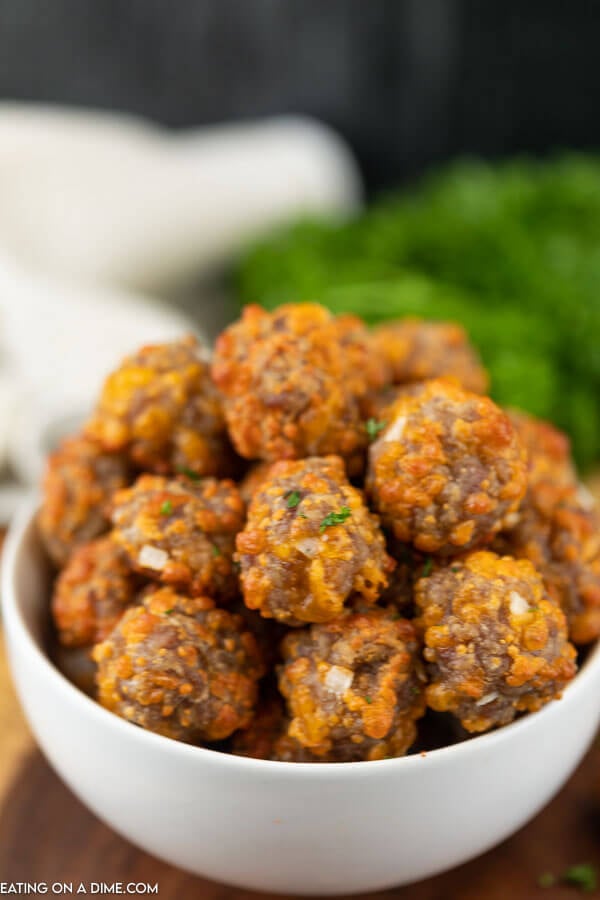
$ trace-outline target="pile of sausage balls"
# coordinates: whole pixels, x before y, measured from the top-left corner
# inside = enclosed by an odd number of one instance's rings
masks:
[[[91,417],[79,434],[64,441],[49,460],[38,526],[57,573],[51,604],[60,668],[110,711],[139,726],[170,738],[251,757],[294,762],[378,760],[426,747],[431,723],[446,723],[455,739],[499,727],[559,696],[576,671],[576,649],[600,636],[600,527],[591,497],[578,481],[565,435],[523,413],[501,410],[486,394],[489,379],[460,326],[406,319],[369,331],[360,319],[305,302],[268,312],[253,305],[218,337],[211,360],[191,336],[170,344],[142,347],[107,378]]]

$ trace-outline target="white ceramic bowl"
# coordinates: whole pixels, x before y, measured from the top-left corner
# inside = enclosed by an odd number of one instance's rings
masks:
[[[83,802],[115,830],[149,852],[184,869],[226,883],[264,891],[320,895],[370,891],[414,881],[452,867],[488,849],[514,832],[544,806],[573,771],[595,734],[600,718],[600,648],[595,649],[563,698],[505,728],[454,746],[404,758],[364,763],[326,764],[293,764],[246,759],[178,743],[140,729],[112,715],[74,688],[48,661],[43,642],[47,622],[48,574],[30,508],[17,519],[7,543],[3,568],[2,598],[8,649],[15,682],[30,725],[52,765]]]

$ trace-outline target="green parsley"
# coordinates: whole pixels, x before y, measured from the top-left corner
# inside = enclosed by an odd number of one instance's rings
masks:
[[[160,510],[160,515],[170,515],[173,510],[173,506],[171,500],[167,500],[162,503]]]
[[[433,565],[433,560],[431,556],[428,556],[425,561],[422,572],[422,577],[429,577],[432,571]]]
[[[173,608],[171,608],[164,611],[165,616],[166,615],[170,615],[176,610]]]
[[[196,472],[184,466],[181,466],[177,468],[178,473],[182,474],[191,480],[196,481],[200,480],[201,476]]]
[[[347,506],[342,506],[339,512],[332,512],[325,516],[320,525],[320,533],[324,532],[326,528],[332,526],[344,523],[351,514],[351,509]]]
[[[292,509],[296,508],[299,504],[301,500],[301,496],[297,489],[289,492],[285,495],[286,503],[288,509]]]
[[[221,551],[219,547],[215,544],[213,544],[212,547],[212,554],[214,558],[217,558],[221,556]]]
[[[372,704],[372,699],[370,696],[366,696],[365,699],[368,705]]]
[[[386,421],[379,421],[374,418],[369,418],[366,423],[365,426],[368,435],[371,440],[374,440],[382,430],[386,427],[387,423]]]
[[[453,566],[452,565],[451,570],[453,573],[456,573],[460,572],[460,567],[458,566]]]
[[[305,514],[301,512],[297,513],[297,515],[298,518],[308,519],[309,517]]]
[[[544,872],[538,877],[537,882],[538,886],[545,889],[553,887],[556,883],[557,880],[554,874],[550,872]]]
[[[586,863],[572,865],[563,874],[562,879],[565,883],[579,888],[581,891],[590,893],[596,890],[597,884],[597,873],[595,868],[592,864]]]

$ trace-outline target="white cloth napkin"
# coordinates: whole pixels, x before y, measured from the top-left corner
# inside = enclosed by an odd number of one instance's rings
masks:
[[[361,183],[354,160],[342,140],[324,126],[308,119],[291,118],[170,133],[133,117],[22,104],[0,103],[0,448],[0,464],[8,460],[26,484],[37,482],[49,445],[91,407],[104,375],[127,353],[145,342],[169,339],[191,328],[185,316],[156,299],[226,260],[251,238],[303,213],[349,215],[361,200]],[[13,503],[14,491],[8,492],[5,507]],[[0,489],[0,521],[4,516]]]

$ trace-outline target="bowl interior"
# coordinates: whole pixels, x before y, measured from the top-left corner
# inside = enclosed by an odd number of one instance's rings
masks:
[[[107,718],[107,724],[133,732],[139,740],[161,741],[174,751],[216,756],[226,764],[315,770],[322,769],[331,773],[333,769],[359,767],[364,773],[365,767],[409,765],[415,758],[414,753],[404,757],[367,762],[329,763],[305,763],[279,762],[241,757],[211,749],[184,744],[141,729],[105,710],[76,687],[56,667],[49,654],[51,627],[48,603],[53,575],[53,568],[46,555],[38,534],[35,521],[37,502],[31,501],[22,507],[11,526],[4,553],[2,572],[2,600],[5,619],[10,620],[19,638],[36,657],[36,663],[47,669],[47,677],[60,680],[62,689],[75,695],[81,703],[94,708],[96,714]],[[561,708],[576,701],[577,694],[591,680],[595,680],[600,692],[600,641],[583,651],[581,668],[573,681],[567,687],[560,702],[551,702],[535,713],[528,713],[507,726],[440,748],[427,751],[427,757],[473,751],[490,743],[507,740],[516,731],[534,727],[539,717],[559,714]]]

